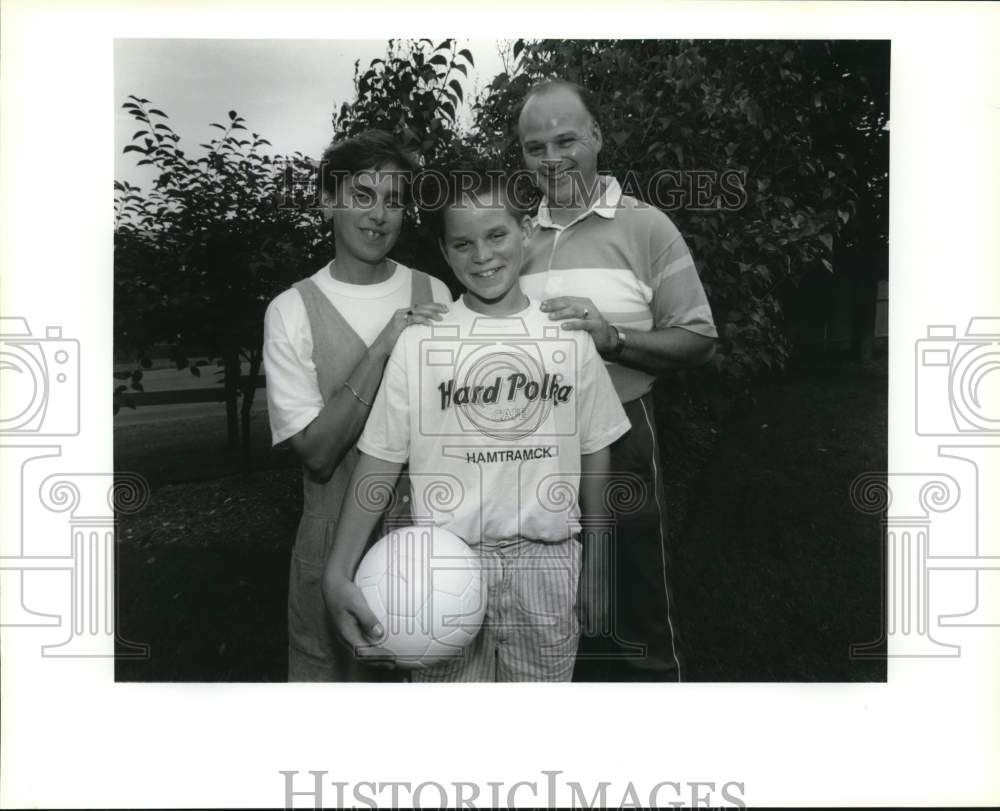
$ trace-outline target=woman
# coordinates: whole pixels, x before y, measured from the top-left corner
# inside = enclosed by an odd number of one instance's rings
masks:
[[[269,415],[274,445],[287,442],[303,462],[304,507],[292,556],[288,598],[289,681],[353,681],[386,678],[385,671],[362,666],[337,640],[323,601],[320,583],[327,552],[357,457],[356,444],[381,380],[385,363],[401,331],[411,323],[429,324],[441,317],[451,299],[444,283],[387,259],[400,234],[413,167],[408,158],[387,132],[369,131],[330,146],[324,154],[320,172],[326,214],[332,221],[337,258],[273,300],[265,315],[264,356]]]

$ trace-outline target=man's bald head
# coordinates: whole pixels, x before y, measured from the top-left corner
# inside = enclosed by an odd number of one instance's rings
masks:
[[[575,97],[592,121],[597,122],[597,105],[593,94],[586,88],[572,81],[561,79],[549,79],[537,83],[530,87],[517,109],[516,121],[519,132],[522,120],[528,107],[537,99],[536,106],[545,102],[538,97],[550,95],[554,93],[568,93]]]

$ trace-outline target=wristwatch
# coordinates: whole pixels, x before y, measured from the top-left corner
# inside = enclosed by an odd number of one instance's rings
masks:
[[[622,329],[612,324],[613,329],[615,330],[617,339],[615,345],[604,354],[605,358],[613,360],[620,357],[626,345],[626,335]]]

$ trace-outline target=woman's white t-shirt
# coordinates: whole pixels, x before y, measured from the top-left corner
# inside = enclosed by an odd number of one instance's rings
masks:
[[[263,361],[269,418],[273,444],[277,445],[302,430],[314,420],[324,405],[312,356],[313,350],[312,333],[302,298],[296,289],[289,289],[277,296],[266,309],[264,328]],[[412,270],[397,263],[393,274],[383,282],[369,285],[350,284],[333,279],[330,263],[310,277],[366,345],[370,346],[395,311],[411,304]],[[433,300],[448,305],[453,302],[445,284],[432,276],[431,283]]]

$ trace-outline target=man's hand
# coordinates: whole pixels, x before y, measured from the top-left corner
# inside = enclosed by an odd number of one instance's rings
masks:
[[[369,607],[361,591],[348,577],[328,574],[324,579],[323,590],[324,598],[338,635],[350,647],[356,659],[378,666],[394,667],[395,663],[391,654],[377,645],[384,634],[384,630]]]
[[[584,330],[590,333],[599,353],[603,353],[613,348],[617,343],[617,334],[615,329],[603,316],[591,299],[583,297],[562,296],[544,300],[540,306],[542,312],[548,313],[550,320],[563,321],[562,328],[569,330]]]
[[[648,330],[625,329],[627,340],[622,354],[614,359],[616,363],[644,371],[653,375],[661,375],[677,369],[698,366],[710,360],[715,350],[715,339],[692,332],[682,327],[664,327]],[[540,306],[542,311],[548,313],[551,320],[563,321],[562,328],[569,330],[584,330],[589,332],[599,353],[604,355],[618,345],[617,331],[604,317],[589,298],[564,296],[544,300]]]

